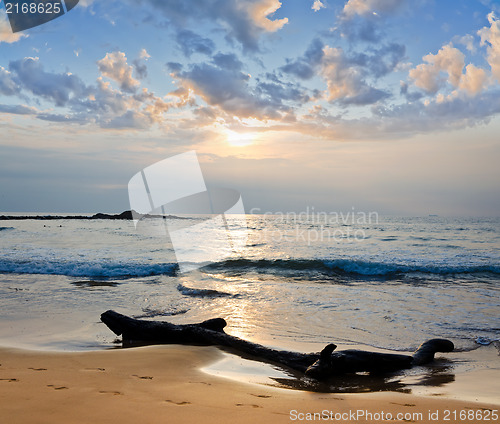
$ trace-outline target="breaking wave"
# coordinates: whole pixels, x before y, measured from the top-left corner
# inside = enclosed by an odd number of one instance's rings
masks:
[[[5,273],[32,274],[66,275],[76,277],[113,278],[141,277],[157,275],[175,275],[178,268],[177,264],[171,263],[147,264],[136,262],[125,262],[89,261],[85,262],[59,261],[48,261],[44,259],[32,260],[7,260],[0,261],[0,272]]]
[[[208,265],[206,268],[208,270],[212,269],[220,271],[237,271],[241,270],[263,272],[297,271],[304,272],[312,271],[330,274],[333,273],[359,275],[362,276],[384,276],[413,273],[419,273],[443,275],[453,274],[484,273],[500,274],[500,266],[494,265],[451,265],[390,263],[374,262],[360,260],[344,259],[321,260],[319,259],[278,259],[274,260],[262,259],[257,260],[243,259],[232,259]]]
[[[208,272],[215,271],[224,273],[253,272],[275,274],[285,274],[289,273],[302,274],[345,275],[365,277],[386,277],[410,274],[430,274],[443,276],[458,274],[489,274],[500,275],[500,266],[492,264],[479,265],[441,264],[386,263],[380,262],[349,259],[333,259],[329,260],[313,259],[259,259],[255,260],[242,258],[216,262],[205,266],[201,269]],[[175,276],[179,266],[175,263],[146,263],[138,261],[59,261],[52,259],[38,258],[36,259],[8,259],[0,260],[0,272],[4,273],[64,275],[76,277],[113,278],[140,277],[160,275]],[[224,295],[234,296],[228,293],[198,293],[197,289],[179,286],[179,291],[190,296]]]

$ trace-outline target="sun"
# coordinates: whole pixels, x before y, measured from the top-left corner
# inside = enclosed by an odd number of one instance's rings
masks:
[[[226,139],[228,144],[234,147],[244,147],[253,144],[256,138],[256,133],[249,132],[245,133],[240,133],[230,130],[226,130],[226,134],[227,138]]]

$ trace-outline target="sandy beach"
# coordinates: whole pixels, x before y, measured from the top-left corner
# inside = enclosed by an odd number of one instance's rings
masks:
[[[372,423],[377,422],[412,422],[425,423],[448,422],[498,422],[499,402],[482,403],[471,400],[458,400],[446,395],[422,396],[400,393],[338,394],[316,393],[284,389],[236,381],[206,373],[201,369],[221,359],[224,354],[215,347],[190,347],[173,345],[86,352],[58,353],[8,349],[0,349],[0,415],[5,423],[219,423],[346,422]],[[472,393],[474,384],[481,384],[479,374],[475,381],[468,381]]]
[[[232,424],[333,423],[500,424],[500,0],[203,0],[193,1],[153,0],[0,0],[0,193],[0,424]]]

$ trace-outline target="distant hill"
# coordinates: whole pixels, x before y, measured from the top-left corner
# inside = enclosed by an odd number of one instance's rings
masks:
[[[89,216],[63,215],[21,215],[17,216],[9,215],[0,215],[0,221],[5,220],[59,220],[63,219],[68,220],[95,220],[99,219],[106,220],[128,220],[145,218],[164,218],[187,219],[191,218],[172,215],[153,215],[147,214],[143,215],[138,213],[133,210],[128,210],[118,214],[111,214],[99,213]]]

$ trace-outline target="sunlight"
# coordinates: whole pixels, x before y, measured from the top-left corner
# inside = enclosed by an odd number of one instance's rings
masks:
[[[256,133],[248,132],[250,133],[240,133],[230,130],[226,130],[228,144],[234,147],[244,147],[250,145],[254,142],[256,137]]]

